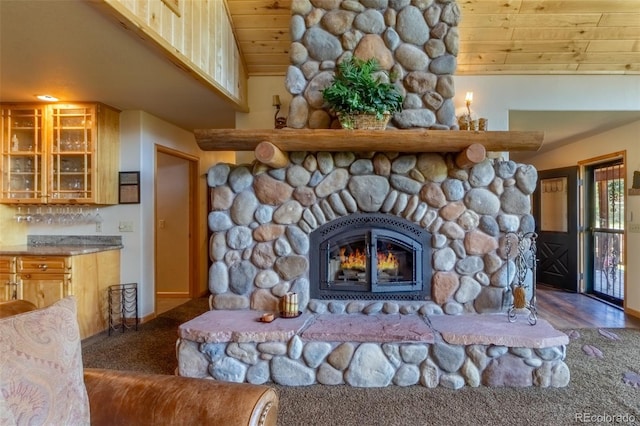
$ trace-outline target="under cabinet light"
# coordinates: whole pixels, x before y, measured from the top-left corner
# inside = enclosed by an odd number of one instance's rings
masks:
[[[51,95],[36,95],[36,97],[40,100],[50,102],[57,102],[59,99]]]

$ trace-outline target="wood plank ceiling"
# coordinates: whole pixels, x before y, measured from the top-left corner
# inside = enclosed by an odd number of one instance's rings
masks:
[[[502,74],[640,74],[640,0],[458,0],[462,15],[460,27],[460,49],[456,74],[463,75]],[[235,32],[250,75],[284,75],[289,64],[288,52],[290,44],[289,25],[291,0],[227,0]]]

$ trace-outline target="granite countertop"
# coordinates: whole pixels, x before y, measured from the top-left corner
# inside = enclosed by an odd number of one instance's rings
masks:
[[[65,236],[47,235],[43,236],[33,235],[27,236],[27,244],[17,245],[0,245],[0,255],[23,255],[46,256],[69,256],[86,254],[112,250],[119,250],[123,248],[121,236]]]
[[[118,245],[91,244],[83,245],[26,245],[0,245],[0,255],[23,255],[46,256],[69,256],[86,254],[100,252],[110,250],[118,250],[123,248],[122,244]]]

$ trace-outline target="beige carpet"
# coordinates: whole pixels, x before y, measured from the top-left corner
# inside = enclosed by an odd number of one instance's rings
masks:
[[[582,423],[581,418],[594,423],[595,416],[631,416],[640,423],[640,390],[622,382],[623,374],[628,371],[640,372],[640,331],[628,329],[613,330],[620,336],[621,341],[611,341],[601,336],[596,329],[579,330],[581,337],[571,342],[568,348],[567,361],[572,374],[570,386],[563,388],[465,388],[460,390],[432,389],[416,386],[404,388],[392,387],[377,389],[366,389],[345,387],[313,386],[302,388],[290,388],[278,387],[283,402],[280,413],[281,425],[473,425],[566,425]],[[599,348],[603,353],[603,359],[588,357],[581,348],[587,343]],[[303,401],[302,405],[295,404],[296,401]]]
[[[619,335],[620,340],[611,340],[594,329],[580,329],[578,339],[572,339],[568,347],[566,361],[571,371],[571,382],[567,388],[465,388],[457,391],[439,388],[429,389],[420,386],[365,389],[342,386],[276,387],[281,397],[279,426],[317,425],[363,426],[372,425],[566,425],[586,423],[613,423],[631,419],[640,424],[640,389],[624,383],[622,379],[625,372],[640,373],[640,331],[636,329],[607,329]],[[83,341],[83,354],[85,366],[172,374],[176,366],[174,343],[178,325],[207,310],[207,299],[195,300],[172,310],[141,326],[139,331],[128,331],[107,337],[105,333]],[[583,349],[586,344],[602,352],[602,358],[588,356]]]

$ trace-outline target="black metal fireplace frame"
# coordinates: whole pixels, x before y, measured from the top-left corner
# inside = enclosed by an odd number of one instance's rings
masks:
[[[429,300],[431,292],[431,277],[432,273],[431,258],[431,233],[417,225],[403,218],[389,214],[375,213],[355,213],[350,215],[336,219],[319,227],[310,234],[310,296],[317,299],[360,300]],[[328,250],[322,248],[330,246],[332,240],[339,236],[352,235],[361,235],[366,232],[374,241],[379,235],[388,238],[400,238],[404,244],[409,245],[413,248],[415,272],[416,276],[413,282],[393,288],[377,283],[373,276],[373,271],[369,270],[369,286],[368,291],[357,290],[355,286],[351,286],[347,283],[339,285],[327,281]]]

